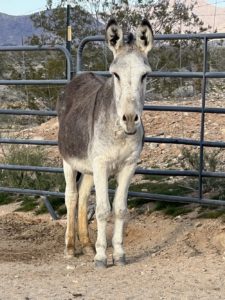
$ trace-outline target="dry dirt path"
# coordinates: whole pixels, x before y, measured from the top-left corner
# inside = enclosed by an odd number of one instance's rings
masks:
[[[13,213],[5,209],[6,214],[0,214],[0,300],[42,300],[97,299],[169,299],[173,300],[194,299],[225,299],[225,225],[220,219],[214,220],[196,219],[195,213],[173,219],[157,212],[147,215],[130,212],[128,217],[129,221],[125,231],[125,241],[128,263],[125,267],[116,267],[111,265],[111,247],[110,238],[112,231],[112,222],[109,223],[108,233],[109,243],[109,267],[104,270],[96,270],[91,259],[81,255],[68,261],[63,256],[65,221],[51,221],[48,216],[44,217],[35,217],[30,214],[18,213]],[[96,226],[94,221],[90,227],[93,242],[96,235]]]

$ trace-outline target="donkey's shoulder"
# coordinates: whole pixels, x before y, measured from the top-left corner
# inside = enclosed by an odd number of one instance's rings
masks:
[[[75,76],[70,83],[66,86],[64,90],[61,94],[58,100],[57,104],[57,108],[59,119],[63,115],[67,114],[71,110],[72,106],[74,109],[80,107],[78,106],[86,107],[91,103],[96,96],[98,91],[104,84],[106,80],[104,77],[96,75],[90,72],[91,73],[85,73]]]
[[[106,80],[103,76],[99,76],[91,72],[87,72],[87,73],[80,74],[75,76],[69,84],[68,83],[66,90],[67,88],[68,92],[77,92],[84,89],[87,94],[90,89],[90,91],[93,90],[89,87],[91,86],[92,88],[94,87],[98,88],[102,86],[105,82]],[[88,90],[87,88],[88,86]]]

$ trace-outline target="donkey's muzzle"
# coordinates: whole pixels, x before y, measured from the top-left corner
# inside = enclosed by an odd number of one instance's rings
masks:
[[[137,128],[140,124],[140,117],[136,114],[124,114],[122,117],[122,121],[125,129],[125,133],[129,135],[132,135],[136,133],[137,129]]]
[[[125,131],[125,134],[129,135],[133,135],[136,134],[137,131],[136,130],[133,132],[129,132]]]

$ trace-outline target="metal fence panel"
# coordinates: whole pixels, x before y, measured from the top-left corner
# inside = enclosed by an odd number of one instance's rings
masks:
[[[225,205],[225,201],[221,200],[207,199],[203,198],[203,178],[225,178],[225,172],[212,172],[204,171],[203,165],[204,161],[204,147],[214,147],[225,148],[225,142],[211,141],[204,140],[205,113],[221,114],[225,114],[225,108],[205,108],[206,84],[206,78],[225,78],[225,71],[221,72],[208,72],[207,67],[207,63],[208,59],[207,54],[208,41],[215,39],[225,39],[225,33],[216,33],[214,34],[178,34],[158,35],[154,36],[156,40],[190,40],[199,39],[204,41],[204,49],[203,68],[202,72],[150,72],[147,76],[158,78],[162,77],[177,78],[198,78],[202,79],[202,102],[200,107],[162,106],[146,105],[143,110],[150,111],[160,111],[195,112],[201,115],[200,140],[172,138],[145,137],[145,143],[163,143],[178,144],[198,146],[200,155],[199,162],[200,166],[198,171],[194,170],[158,170],[137,168],[136,174],[142,174],[172,176],[189,176],[198,177],[199,181],[199,193],[197,197],[159,195],[155,194],[139,192],[129,192],[129,196],[136,197],[140,197],[152,200],[192,203],[197,203],[211,205]],[[37,46],[39,47],[0,47],[0,51],[40,51],[44,50],[53,51],[60,51],[64,53],[67,62],[66,79],[54,80],[0,80],[0,85],[46,85],[65,84],[69,82],[71,78],[72,70],[71,56],[67,49],[61,46],[53,47]],[[5,170],[20,170],[62,173],[62,168],[39,167],[31,166],[4,165],[0,163],[0,169]],[[34,190],[27,190],[15,188],[0,187],[0,192],[7,192],[11,193],[39,195],[46,196],[51,195],[59,197],[64,197],[64,193]],[[78,48],[77,55],[77,74],[83,73],[82,68],[82,55],[85,45],[90,42],[104,42],[104,36],[91,36],[82,40]],[[21,110],[4,110],[0,109],[0,114],[52,116],[56,116],[56,111]],[[44,145],[56,146],[58,141],[46,141],[22,139],[5,139],[1,138],[0,143],[15,144]],[[105,76],[110,76],[110,72],[98,71],[94,73]],[[109,193],[115,193],[111,189]]]

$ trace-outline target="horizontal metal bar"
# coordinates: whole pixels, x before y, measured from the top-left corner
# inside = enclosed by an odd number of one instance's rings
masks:
[[[196,146],[200,146],[200,141],[196,140],[189,139],[171,138],[148,137],[147,137],[145,137],[144,142],[151,143],[158,143],[175,144],[179,144]],[[58,146],[58,141],[44,140],[21,139],[16,139],[0,138],[0,143],[7,144],[19,144],[36,145]],[[225,142],[203,141],[203,146],[209,147],[213,147],[224,148],[225,146]]]
[[[70,81],[70,79],[65,79],[61,80],[53,79],[55,80],[51,79],[53,80],[0,80],[0,85],[64,85],[69,83]]]
[[[149,169],[137,168],[135,172],[135,174],[148,175],[154,175],[171,176],[199,176],[199,172],[194,170],[195,171],[189,170],[169,170],[153,169]]]
[[[176,176],[198,176],[199,173],[196,171],[182,170],[167,170],[151,169],[147,169],[137,168],[135,174],[140,174],[145,175],[143,174],[152,175],[157,175]],[[0,164],[0,169],[4,170],[23,171],[37,171],[42,172],[59,173],[63,173],[63,168],[55,167],[48,167],[32,166],[18,165],[4,164]]]
[[[144,108],[145,111],[159,111],[178,112],[191,112],[202,113],[202,111],[206,113],[212,113],[221,114],[225,114],[225,108],[205,108],[199,107],[181,106],[172,106],[156,105],[158,106],[152,105],[145,105]]]
[[[9,193],[23,194],[45,196],[51,196],[60,197],[64,198],[65,194],[61,192],[55,192],[40,190],[24,189],[18,188],[4,187],[0,187],[0,192]]]
[[[211,177],[216,178],[225,178],[225,172],[221,172],[215,171],[217,172],[206,171],[202,171],[202,177],[213,178]]]
[[[195,39],[202,39],[204,40],[205,38],[210,39],[221,39],[225,38],[225,33],[211,33],[209,34],[158,34],[154,35],[154,40],[172,40]],[[83,45],[84,45],[89,42],[97,42],[97,41],[101,42],[105,41],[105,36],[101,35],[97,35],[95,36],[89,36],[84,38],[80,43],[80,46],[82,49]]]
[[[217,141],[218,142],[212,141],[203,141],[202,144],[203,146],[208,147],[213,147],[224,148],[225,146],[225,142],[221,142]]]
[[[189,145],[198,146],[200,145],[200,141],[191,139],[172,138],[167,138],[151,137],[145,137],[144,140],[144,142],[151,143],[157,143],[176,144],[180,144]]]
[[[30,115],[47,116],[57,116],[57,112],[55,111],[38,110],[25,110],[9,109],[0,109],[0,114],[13,115]]]
[[[138,197],[144,199],[148,199],[154,201],[178,202],[189,203],[196,203],[204,205],[211,205],[216,206],[220,205],[221,206],[225,206],[225,201],[223,200],[215,200],[205,199],[207,198],[200,199],[188,196],[174,196],[168,195],[154,194],[143,192],[134,192],[130,191],[127,196],[134,197]],[[0,192],[10,193],[23,194],[33,195],[46,196],[52,196],[64,198],[66,194],[59,192],[54,192],[39,190],[24,189],[16,188],[4,187],[0,187]],[[110,195],[115,193],[115,191],[113,190],[109,190]]]
[[[157,71],[153,72],[149,72],[148,74],[148,77],[160,78],[162,77],[179,78],[202,78],[203,76],[203,72],[185,72],[167,71],[163,72]],[[224,75],[225,77],[225,73],[224,71]]]
[[[208,39],[221,39],[225,38],[225,33],[207,33],[209,34],[202,33],[204,34],[158,34],[154,35],[154,39],[157,40],[179,40],[188,39],[186,40],[200,39],[204,40],[205,38]]]
[[[150,72],[148,73],[148,77],[161,77],[180,78],[203,78],[204,74],[204,72],[181,72],[167,71],[163,72],[157,71],[153,71],[155,72]],[[225,78],[225,72],[205,72],[205,77],[208,78]]]
[[[97,75],[107,77],[111,77],[112,74],[108,71],[91,71],[91,73],[95,73]],[[77,71],[76,74],[78,75],[88,73],[90,73],[90,71]]]
[[[34,171],[41,172],[58,173],[63,173],[63,168],[55,167],[50,167],[32,166],[18,165],[4,164],[0,164],[0,170],[6,170],[23,171]]]
[[[225,72],[206,72],[205,75],[206,78],[212,78],[210,79],[219,78],[225,78]]]
[[[153,72],[149,72],[147,77],[160,78],[164,77],[163,78],[167,77],[174,78],[203,78],[204,74],[203,72],[191,72],[185,71],[187,72],[166,71],[163,72],[159,71],[155,71]],[[205,75],[206,78],[225,78],[225,72],[206,72]],[[91,72],[96,74],[100,76],[110,77],[111,75],[112,74],[107,71],[91,71]],[[77,71],[77,74],[80,74],[89,73],[90,71],[79,71],[81,70]]]
[[[21,144],[36,145],[40,145],[57,146],[58,144],[58,142],[57,141],[45,140],[40,140],[24,139],[14,139],[0,138],[0,143],[11,144]]]
[[[199,176],[199,172],[195,170],[169,170],[153,169],[149,169],[137,168],[135,172],[135,174],[146,175],[151,175],[172,176],[184,176],[195,177]],[[50,167],[32,166],[18,165],[0,164],[0,170],[24,171],[46,172],[51,173],[63,173],[63,168],[57,167]],[[212,177],[225,178],[225,172],[219,172],[203,171],[202,176],[205,177]]]
[[[37,51],[58,51],[62,52],[65,56],[67,65],[66,70],[66,76],[67,80],[58,80],[58,83],[57,83],[53,80],[48,80],[48,83],[43,83],[47,81],[39,80],[33,80],[33,83],[31,83],[31,80],[18,80],[17,86],[18,85],[22,85],[26,84],[27,85],[32,84],[37,85],[41,84],[42,85],[51,84],[66,84],[68,79],[68,81],[69,81],[71,77],[71,73],[73,68],[72,65],[72,60],[70,52],[63,46],[59,45],[55,45],[57,46],[1,46],[0,48],[0,52],[5,52],[14,51],[18,52],[25,51],[32,51],[30,52]],[[4,82],[8,82],[7,85],[14,84],[12,81],[16,82],[16,80],[0,80],[0,85],[4,85],[3,81]]]
[[[202,108],[201,107],[197,107],[181,106],[173,106],[157,105],[145,105],[144,108],[145,111],[159,111],[176,112],[194,112],[198,113],[202,112]],[[225,112],[225,109],[224,110]]]
[[[147,175],[151,175],[170,176],[178,176],[183,177],[181,176],[197,177],[199,176],[199,172],[196,170],[170,170],[152,169],[147,169],[137,168],[135,172],[135,174]],[[216,172],[208,171],[203,171],[202,173],[202,177],[207,177],[207,178],[211,177],[216,178],[225,178],[225,172],[221,172],[215,171]]]
[[[151,143],[158,143],[175,144],[179,144],[196,146],[200,146],[200,144],[201,144],[199,140],[186,139],[176,138],[168,138],[150,137],[145,137],[144,142]],[[212,147],[225,148],[225,142],[215,141],[203,141],[202,144],[203,146],[208,147]]]
[[[195,203],[203,205],[218,206],[225,206],[225,200],[215,200],[204,198],[202,199],[196,198],[189,196],[176,196],[157,194],[153,194],[145,192],[134,192],[130,191],[128,194],[128,196],[132,197],[136,197],[144,199],[148,199],[154,201],[176,202],[187,203]]]
[[[41,51],[60,51],[64,53],[67,57],[67,55],[70,56],[69,51],[64,47],[59,45],[53,46],[45,46],[39,45],[41,46],[0,46],[0,51],[3,52],[16,51],[14,52],[28,51],[32,52]]]

